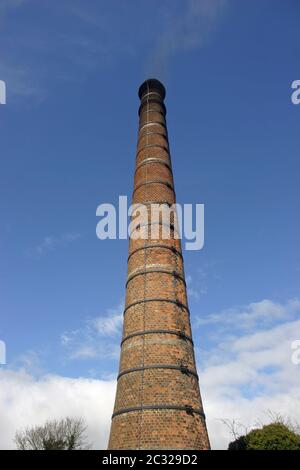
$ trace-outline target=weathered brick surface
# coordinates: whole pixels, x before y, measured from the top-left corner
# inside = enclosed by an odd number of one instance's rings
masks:
[[[170,164],[170,159],[168,151],[164,148],[156,147],[145,147],[144,149],[140,149],[139,153],[136,156],[136,165],[138,165],[147,159],[152,158],[159,158],[164,160],[168,163]]]
[[[210,447],[206,432],[201,432],[205,427],[205,421],[198,415],[189,415],[185,411],[163,410],[160,411],[146,410],[142,413],[136,412],[127,413],[114,417],[113,430],[120,435],[116,436],[116,449],[169,449],[179,449],[206,450]],[[142,441],[140,438],[141,434],[143,437]]]
[[[167,182],[170,182],[173,187],[173,179],[171,169],[167,165],[162,162],[148,160],[150,161],[147,164],[139,166],[135,174],[135,187],[142,183],[148,180],[153,180],[158,179],[163,180]]]
[[[157,301],[152,302],[148,302],[144,304],[140,303],[131,307],[126,312],[124,316],[124,326],[123,337],[127,336],[131,334],[145,330],[151,330],[156,329],[181,331],[190,337],[191,333],[188,311],[172,303]]]
[[[134,238],[130,238],[123,332],[117,390],[108,449],[209,449],[209,442],[205,423],[195,362],[180,240],[176,236],[176,227],[173,213],[167,225],[172,237],[166,240],[160,213],[152,224],[147,224],[147,219],[132,231]],[[147,216],[151,211],[151,202],[157,202],[171,205],[176,201],[169,149],[165,116],[164,97],[164,89],[159,82],[149,80],[140,87],[141,105],[139,111],[139,130],[134,181],[133,202],[147,204]],[[157,239],[150,238],[155,227],[159,229],[156,233]],[[147,235],[149,239],[136,238],[141,234]]]

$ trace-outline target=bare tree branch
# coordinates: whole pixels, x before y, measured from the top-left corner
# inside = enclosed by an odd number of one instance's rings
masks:
[[[91,446],[87,442],[86,432],[87,428],[82,418],[73,418],[67,417],[63,419],[48,421],[42,426],[37,426],[18,431],[15,436],[15,442],[18,450],[72,450],[89,449]]]

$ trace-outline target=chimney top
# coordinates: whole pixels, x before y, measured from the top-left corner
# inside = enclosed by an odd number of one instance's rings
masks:
[[[162,100],[164,100],[166,93],[164,85],[158,80],[154,78],[151,78],[144,81],[139,88],[138,94],[140,99],[149,91],[160,93]]]

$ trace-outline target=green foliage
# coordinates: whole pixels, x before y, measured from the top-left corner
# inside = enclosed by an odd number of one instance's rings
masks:
[[[247,437],[245,436],[240,436],[234,441],[229,444],[228,449],[229,450],[247,450]]]
[[[229,444],[228,450],[300,450],[300,435],[295,432],[286,425],[279,422],[275,422],[264,426],[260,429],[255,429],[251,431],[244,436],[241,436]]]

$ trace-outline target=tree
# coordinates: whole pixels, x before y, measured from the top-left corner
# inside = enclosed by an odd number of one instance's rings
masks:
[[[300,435],[292,429],[291,429],[285,424],[281,422],[275,422],[263,426],[262,428],[254,429],[245,435],[239,437],[229,444],[228,450],[300,450]]]
[[[15,434],[15,442],[18,450],[72,450],[89,449],[91,446],[86,443],[87,439],[86,434],[86,426],[81,418],[72,418],[68,417],[63,419],[48,421],[42,426],[36,426],[19,431]]]

